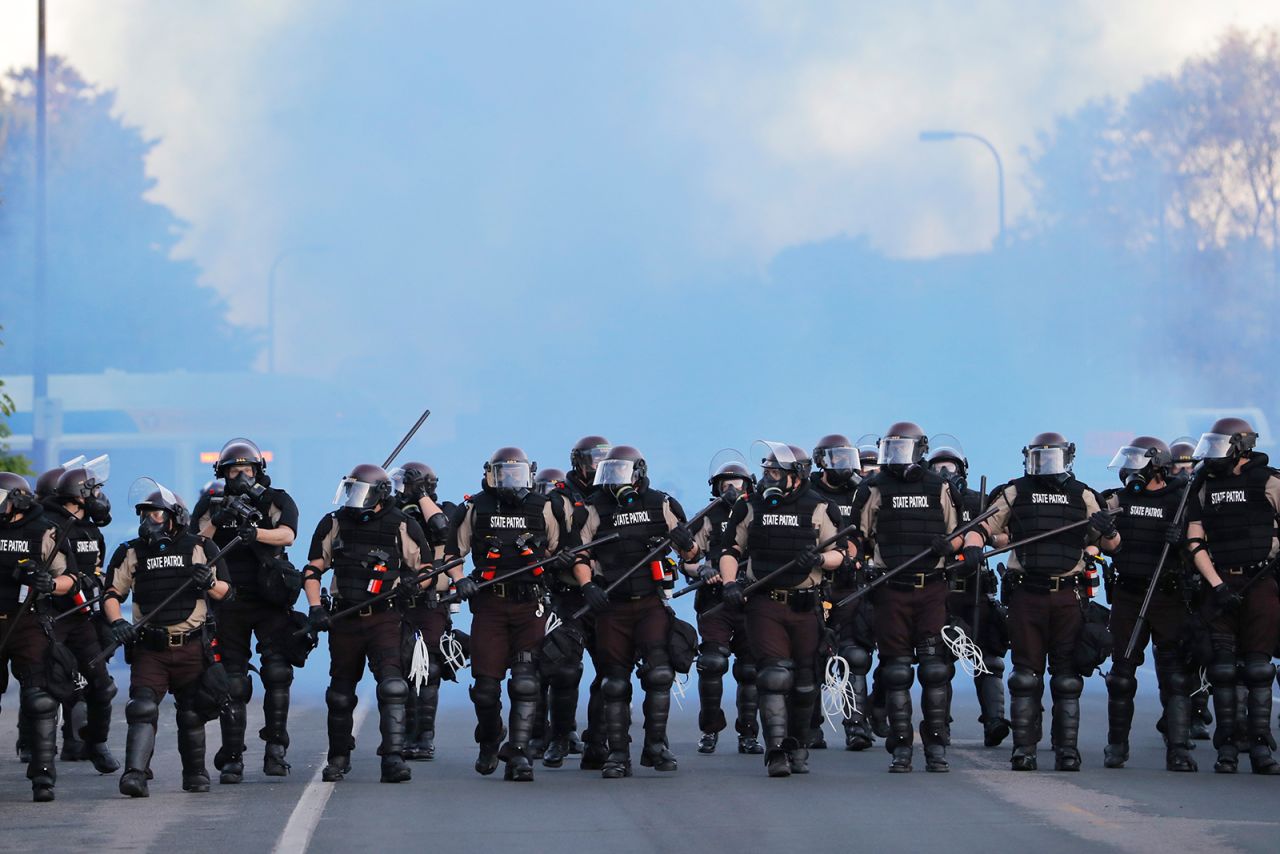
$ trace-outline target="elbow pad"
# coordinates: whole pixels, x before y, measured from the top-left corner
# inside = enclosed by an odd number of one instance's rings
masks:
[[[444,512],[438,512],[427,519],[424,526],[427,539],[432,546],[440,547],[446,544],[449,525],[448,520]]]

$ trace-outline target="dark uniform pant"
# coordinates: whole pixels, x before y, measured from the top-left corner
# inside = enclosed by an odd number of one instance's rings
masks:
[[[981,586],[975,593],[974,578],[970,577],[958,581],[949,594],[947,606],[949,614],[960,619],[972,630],[976,627],[977,637],[971,638],[981,651],[983,662],[989,673],[974,673],[973,680],[980,707],[979,721],[988,735],[999,731],[997,738],[1002,740],[1008,733],[1009,723],[1005,717],[1004,656],[1006,651],[995,638],[999,633],[994,623],[1000,616],[995,613],[996,605],[994,599],[999,583],[993,571],[983,568]]]
[[[1271,684],[1276,672],[1271,660],[1280,631],[1280,593],[1270,569],[1263,569],[1268,575],[1253,581],[1252,571],[1235,571],[1219,568],[1219,575],[1228,587],[1242,596],[1242,601],[1234,609],[1217,615],[1210,624],[1213,656],[1207,675],[1212,686],[1216,721],[1213,742],[1219,753],[1219,760],[1234,764],[1240,744],[1269,758],[1273,743],[1270,720],[1272,701]],[[1243,682],[1245,711],[1244,720],[1238,719],[1241,698],[1237,691],[1237,682]]]
[[[872,653],[875,649],[874,618],[875,609],[870,595],[840,607],[832,606],[828,620],[834,631],[837,654],[845,660],[849,667],[849,686],[853,696],[854,709],[843,722],[846,738],[846,746],[852,749],[863,749],[872,743],[873,735],[871,727],[867,676],[870,670]],[[836,603],[857,589],[856,585],[837,582],[832,586],[830,598]],[[822,725],[822,704],[815,704],[811,725],[816,730]]]
[[[404,747],[404,715],[408,689],[401,667],[401,617],[395,610],[382,609],[363,617],[355,614],[334,622],[330,630],[330,685],[326,693],[330,763],[347,758],[355,746],[352,730],[354,710],[357,702],[356,688],[363,675],[366,661],[376,680],[382,740],[377,753],[383,756],[402,756]]]
[[[451,627],[451,616],[447,607],[436,604],[438,595],[434,591],[417,596],[412,607],[405,607],[402,612],[405,627],[402,660],[403,673],[409,674],[417,635],[420,635],[428,651],[427,660],[428,671],[426,683],[419,684],[410,680],[406,720],[406,739],[410,755],[405,758],[431,758],[434,754],[434,736],[440,686],[442,677],[440,642],[442,635]]]
[[[669,643],[673,617],[660,596],[652,595],[635,600],[616,600],[596,617],[596,639],[595,662],[601,677],[601,690],[611,761],[625,761],[629,757],[630,729],[631,670],[639,662],[638,675],[645,694],[644,706],[645,752],[661,752],[666,746],[666,729],[669,716],[671,687],[674,682],[674,669],[670,660]]]
[[[746,601],[745,622],[751,653],[757,662],[759,701],[767,754],[776,755],[777,751],[791,751],[802,747],[807,737],[818,694],[816,667],[823,626],[817,589],[805,592],[810,599],[798,598],[794,601],[778,601],[778,597],[789,596],[796,591],[772,591],[755,593]]]
[[[1149,580],[1120,578],[1112,594],[1109,626],[1114,646],[1111,669],[1107,677],[1109,730],[1108,745],[1127,745],[1133,714],[1137,685],[1136,672],[1143,662],[1146,645],[1152,641],[1159,693],[1166,720],[1166,732],[1170,745],[1189,749],[1190,695],[1191,674],[1181,659],[1180,638],[1189,614],[1179,591],[1166,588],[1155,592],[1139,635],[1133,658],[1125,659],[1124,653],[1136,624]]]
[[[284,651],[288,636],[294,629],[287,609],[249,595],[216,605],[216,614],[219,643],[230,686],[231,703],[220,719],[222,746],[214,763],[221,769],[226,763],[239,763],[245,749],[246,707],[252,696],[252,682],[248,671],[253,636],[257,638],[256,650],[260,659],[259,670],[264,692],[263,708],[265,723],[258,736],[282,757],[289,744],[287,725],[293,669]]]
[[[697,613],[697,627],[701,639],[697,661],[698,687],[700,706],[698,725],[702,732],[718,733],[728,726],[721,704],[723,693],[723,678],[729,669],[729,655],[734,657],[733,674],[737,684],[735,729],[740,736],[756,738],[759,732],[757,716],[758,703],[756,663],[748,642],[745,611],[724,606],[712,614]]]
[[[33,613],[27,613],[19,620],[16,613],[0,614],[0,641],[7,640],[0,667],[10,666],[21,685],[19,721],[28,727],[26,734],[31,755],[26,774],[34,786],[53,786],[56,779],[54,764],[58,703],[47,690],[47,677],[44,660],[49,641],[38,619]]]
[[[1082,604],[1073,579],[1051,593],[1030,589],[1015,581],[1009,596],[1009,629],[1013,667],[1009,683],[1015,755],[1033,755],[1042,733],[1041,703],[1047,662],[1053,706],[1053,743],[1058,753],[1078,758],[1079,698],[1083,689],[1083,680],[1073,662],[1073,653],[1083,625]]]
[[[96,622],[100,617],[78,614],[59,621],[66,626],[61,629],[60,639],[76,658],[78,671],[87,683],[84,689],[85,723],[78,729],[68,725],[64,733],[64,740],[82,740],[90,745],[101,745],[107,741],[110,729],[112,701],[117,693],[117,688],[108,671],[105,659],[90,664],[103,651]],[[69,713],[66,720],[69,725],[75,716]]]
[[[544,688],[550,721],[551,739],[568,738],[578,729],[576,716],[581,679],[584,671],[583,660],[580,656],[561,660],[555,671],[547,674]],[[597,756],[607,750],[605,742],[602,699],[599,692],[600,678],[598,673],[590,685],[587,712],[587,728],[582,735],[583,741],[592,747]],[[554,595],[553,608],[561,620],[571,620],[573,615],[586,604],[578,589],[565,587],[558,590]],[[593,614],[587,613],[573,623],[582,631],[585,653],[595,649],[595,622]]]
[[[195,695],[206,664],[203,641],[198,633],[183,644],[156,649],[144,645],[142,640],[135,642],[130,652],[130,699],[126,709],[128,728],[125,763],[127,771],[144,772],[148,770],[154,749],[160,704],[166,693],[173,693],[175,700],[179,751],[181,756],[184,776],[205,774],[205,721],[195,710]]]
[[[541,683],[535,655],[544,637],[548,613],[541,603],[542,589],[529,585],[506,585],[500,590],[494,585],[481,591],[471,601],[472,619],[471,665],[475,682],[470,692],[477,714],[476,741],[485,749],[490,749],[502,739],[501,683],[510,668],[508,692],[512,704],[509,719],[507,754],[515,752],[526,753],[532,733]]]
[[[910,749],[913,742],[912,712],[910,691],[914,676],[912,665],[917,662],[921,689],[922,720],[920,726],[921,740],[927,747],[948,745],[950,740],[949,725],[950,683],[955,671],[941,637],[942,628],[946,624],[948,587],[940,577],[909,588],[892,581],[885,582],[877,593],[875,631],[881,661],[879,674],[884,683],[889,732],[885,747],[891,754],[898,748]]]

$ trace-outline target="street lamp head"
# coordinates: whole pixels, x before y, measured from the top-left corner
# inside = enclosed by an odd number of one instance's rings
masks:
[[[919,141],[925,142],[954,140],[959,134],[953,131],[937,130],[926,130],[919,133]]]

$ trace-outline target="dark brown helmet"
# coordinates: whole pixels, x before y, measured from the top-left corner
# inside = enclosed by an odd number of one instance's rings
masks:
[[[722,494],[723,482],[730,479],[741,479],[744,483],[745,488],[742,492],[749,493],[754,487],[757,481],[745,464],[735,461],[729,461],[719,466],[716,470],[708,479],[712,495],[719,498]]]
[[[1248,456],[1256,446],[1258,434],[1244,418],[1228,417],[1216,420],[1210,429],[1202,435],[1192,455],[1197,460],[1204,460],[1206,464],[1206,472],[1211,476],[1220,476],[1231,470],[1238,460]]]
[[[799,471],[802,477],[807,479],[812,472],[813,466],[813,461],[808,452],[799,446],[795,445],[789,445],[793,455],[799,466]]]
[[[158,510],[163,511],[167,514],[168,531],[153,531],[151,539],[170,537],[180,530],[186,528],[189,522],[188,510],[182,498],[150,477],[139,477],[130,487],[129,500],[140,517],[144,517],[148,512]],[[147,527],[148,521],[143,518],[143,527]]]
[[[413,461],[403,464],[399,469],[401,481],[407,489],[417,488],[427,495],[434,495],[438,485],[438,477],[432,468],[426,463]]]
[[[1074,444],[1069,442],[1062,434],[1055,432],[1043,432],[1036,435],[1022,450],[1024,461],[1024,471],[1029,475],[1040,475],[1060,478],[1069,477],[1073,464],[1076,448]]]
[[[58,466],[40,474],[36,481],[34,494],[37,499],[44,500],[53,497],[56,486],[59,479],[66,470],[65,466]]]
[[[0,472],[0,518],[7,518],[16,513],[24,513],[32,508],[37,501],[29,483],[25,477],[11,472]]]
[[[347,476],[341,480],[333,501],[335,505],[358,509],[371,510],[391,497],[393,490],[392,480],[386,471],[380,466],[372,464],[360,464],[355,466]]]
[[[1191,437],[1179,437],[1169,444],[1170,455],[1172,464],[1190,464],[1194,462],[1195,440]]]
[[[534,490],[544,495],[549,495],[557,491],[563,486],[567,476],[563,470],[548,467],[538,471],[534,479]]]
[[[265,458],[258,446],[251,440],[241,437],[230,440],[225,444],[219,454],[219,458],[213,465],[213,469],[217,477],[225,477],[226,469],[239,465],[254,465],[258,475],[265,471],[267,466]]]
[[[610,443],[605,437],[597,435],[587,435],[578,440],[571,449],[570,456],[571,468],[583,475],[593,477],[598,463],[606,457],[611,447]]]
[[[1130,491],[1139,492],[1147,488],[1154,476],[1167,477],[1172,459],[1168,445],[1163,440],[1149,436],[1138,436],[1128,444],[1120,448],[1109,464],[1109,468],[1117,471],[1122,484]]]
[[[883,465],[899,465],[903,466],[917,464],[922,460],[929,450],[928,438],[921,427],[913,422],[903,422],[893,423],[879,441],[878,464]]]
[[[647,463],[643,455],[637,448],[627,445],[612,446],[603,461],[628,461],[632,462],[633,482],[647,475]]]

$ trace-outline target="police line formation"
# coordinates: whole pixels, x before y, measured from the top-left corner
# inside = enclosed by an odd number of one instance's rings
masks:
[[[437,477],[425,463],[358,465],[339,484],[332,511],[319,521],[301,570],[285,557],[300,525],[295,501],[271,480],[263,454],[246,438],[227,442],[194,508],[148,477],[130,487],[139,532],[104,561],[107,460],[79,458],[40,476],[34,489],[18,474],[0,473],[0,660],[20,681],[19,744],[36,801],[53,801],[58,716],[63,713],[63,760],[88,760],[102,774],[121,770],[106,746],[116,688],[105,662],[121,647],[131,668],[121,794],[147,797],[161,699],[173,693],[184,790],[208,792],[205,722],[219,720],[222,740],[213,761],[223,785],[243,780],[253,638],[263,698],[263,774],[287,776],[289,686],[322,632],[329,632],[326,781],[341,781],[351,768],[356,689],[367,663],[376,682],[382,782],[409,781],[409,760],[431,760],[440,683],[470,662],[480,775],[505,764],[505,780],[532,781],[535,760],[556,769],[571,755],[606,778],[630,777],[632,673],[643,691],[642,767],[676,771],[666,732],[674,681],[697,666],[699,753],[713,753],[725,728],[721,681],[734,661],[737,752],[762,756],[770,777],[808,773],[809,749],[824,747],[822,684],[836,692],[848,750],[861,752],[882,738],[895,774],[913,770],[912,681],[920,680],[920,732],[926,771],[947,772],[952,684],[958,658],[974,676],[986,746],[995,748],[1012,733],[1012,770],[1036,770],[1046,672],[1051,702],[1050,742],[1057,771],[1078,771],[1079,701],[1085,679],[1110,656],[1106,768],[1122,768],[1128,757],[1138,665],[1152,642],[1169,771],[1197,771],[1190,749],[1213,721],[1214,771],[1235,774],[1242,751],[1257,774],[1280,774],[1270,722],[1280,604],[1276,576],[1280,475],[1255,448],[1257,433],[1242,419],[1225,417],[1193,444],[1140,436],[1115,454],[1121,486],[1098,493],[1072,475],[1075,446],[1058,433],[1039,433],[1023,448],[1024,475],[989,491],[973,489],[961,444],[901,421],[877,440],[828,435],[808,454],[796,445],[758,441],[759,479],[738,453],[711,467],[709,504],[690,518],[675,499],[650,485],[647,461],[637,449],[588,435],[572,447],[568,470],[538,469],[518,447],[499,448],[485,464],[482,489],[456,505],[439,499]],[[580,740],[576,721],[585,650],[596,665]],[[694,591],[698,630],[674,616],[668,599]],[[470,637],[450,625],[460,600],[473,610]],[[1093,598],[1100,567],[1111,609]],[[1006,715],[1004,658],[1012,650]],[[502,680],[510,709],[502,719]],[[690,582],[672,593],[679,572]]]

